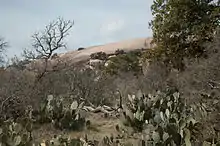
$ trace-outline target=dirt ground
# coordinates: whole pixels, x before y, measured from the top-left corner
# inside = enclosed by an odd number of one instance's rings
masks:
[[[114,117],[107,117],[106,119],[102,113],[89,113],[87,120],[90,120],[91,124],[92,125],[88,127],[90,128],[86,128],[82,131],[65,131],[57,130],[50,124],[38,126],[40,127],[33,131],[33,136],[36,140],[37,141],[47,140],[51,138],[55,135],[64,135],[68,137],[74,138],[85,137],[86,134],[88,137],[88,139],[92,139],[99,140],[103,138],[105,136],[109,136],[114,135],[112,136],[116,137],[122,132],[118,132],[116,129],[116,125],[120,125],[120,121],[118,118]]]

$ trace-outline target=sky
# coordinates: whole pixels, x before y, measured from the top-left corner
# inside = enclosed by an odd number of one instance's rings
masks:
[[[55,20],[59,17],[62,17],[67,20],[74,20],[74,25],[70,32],[69,36],[66,38],[67,46],[67,50],[62,51],[68,51],[76,49],[80,47],[85,47],[99,45],[114,42],[136,38],[149,37],[153,35],[149,27],[149,23],[152,19],[152,16],[150,8],[154,0],[0,0],[0,36],[5,38],[5,40],[9,42],[9,47],[7,50],[7,56],[12,58],[15,54],[19,56],[24,48],[32,49],[31,44],[31,35],[45,28],[51,21]]]

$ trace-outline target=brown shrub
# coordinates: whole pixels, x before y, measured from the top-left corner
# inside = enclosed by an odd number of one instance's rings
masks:
[[[94,59],[105,60],[109,57],[108,56],[105,52],[95,52],[97,53],[92,53],[90,56],[91,59]]]
[[[26,71],[22,71],[14,69],[9,69],[11,70],[6,70],[3,72],[1,72],[0,83],[0,104],[1,102],[0,109],[0,117],[4,116],[3,115],[11,117],[11,116],[15,118],[20,116],[24,114],[25,109],[26,105],[30,105],[33,104],[32,95],[33,86],[34,82],[33,77],[35,76],[30,72]]]
[[[112,79],[101,75],[91,70],[84,70],[84,71],[73,68],[64,69],[59,71],[51,72],[46,73],[42,79],[38,82],[35,81],[36,76],[33,72],[25,70],[20,70],[13,68],[11,68],[1,72],[0,83],[0,117],[6,116],[5,118],[13,117],[14,118],[24,115],[26,109],[29,105],[36,109],[40,107],[41,102],[45,100],[47,96],[51,94],[57,97],[61,96],[65,98],[74,98],[78,100],[84,100],[87,104],[91,104],[98,105],[103,104],[108,105],[114,103],[115,88],[112,84]]]
[[[92,70],[87,70],[81,71],[73,68],[71,69],[66,69],[47,74],[41,82],[42,87],[43,91],[41,91],[45,94],[52,94],[57,96],[61,95],[70,97],[70,96],[76,99],[83,99],[96,105],[105,104],[110,104],[112,100],[113,99],[109,98],[113,96],[114,89],[111,83],[112,82],[110,78],[105,77],[99,74]]]

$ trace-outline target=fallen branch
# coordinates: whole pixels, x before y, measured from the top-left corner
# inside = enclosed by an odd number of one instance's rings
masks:
[[[2,102],[1,106],[1,110],[0,115],[2,113],[3,109],[3,107],[5,103],[6,102],[12,97],[10,96],[8,97]]]
[[[100,112],[110,114],[116,111],[114,108],[104,105],[103,106],[99,106],[95,108],[94,108],[90,106],[84,106],[83,109],[89,112],[98,113]]]
[[[209,80],[208,85],[213,89],[219,89],[220,87],[219,88],[220,84],[220,83],[212,80]],[[218,85],[219,85],[219,86],[218,87]]]

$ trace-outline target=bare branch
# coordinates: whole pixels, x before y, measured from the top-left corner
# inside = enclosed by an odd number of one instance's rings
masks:
[[[3,101],[2,101],[0,109],[1,109],[0,114],[2,114],[3,109],[5,102],[8,102],[6,101],[13,97],[10,96],[8,97]]]
[[[75,22],[68,20],[64,20],[63,18],[59,18],[55,21],[53,21],[47,25],[43,31],[36,33],[32,35],[33,42],[32,45],[34,49],[33,51],[24,50],[23,55],[26,59],[30,59],[32,56],[33,58],[32,59],[44,59],[45,63],[44,67],[42,72],[40,72],[38,77],[39,79],[42,78],[47,71],[48,65],[48,61],[58,49],[64,48],[66,47],[66,43],[64,42],[65,38],[69,35],[69,31],[72,27],[74,23]]]
[[[51,22],[48,26],[46,26],[45,30],[40,33],[37,33],[32,36],[33,40],[33,45],[32,45],[35,49],[37,53],[42,55],[49,59],[53,54],[54,52],[55,51],[61,48],[65,48],[66,46],[65,41],[64,43],[65,36],[66,38],[69,34],[68,32],[72,27],[74,23],[73,21],[67,21],[61,18],[57,18],[59,19],[56,21]]]
[[[23,57],[25,57],[25,59],[29,60],[33,60],[37,59],[42,58],[42,55],[44,54],[36,54],[34,51],[30,50],[29,50],[25,48],[23,51]]]

